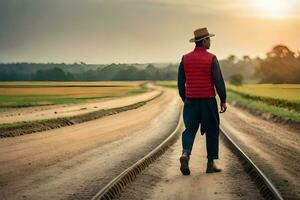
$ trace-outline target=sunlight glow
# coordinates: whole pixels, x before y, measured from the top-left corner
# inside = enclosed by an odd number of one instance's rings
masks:
[[[284,18],[289,16],[292,6],[292,3],[288,0],[252,0],[255,7],[257,9],[261,12],[264,16],[274,18]]]

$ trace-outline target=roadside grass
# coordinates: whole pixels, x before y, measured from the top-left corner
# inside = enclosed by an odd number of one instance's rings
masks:
[[[297,122],[300,122],[300,113],[293,110],[289,110],[289,109],[272,105],[266,103],[262,101],[251,99],[234,92],[230,91],[227,92],[228,100],[231,102],[235,101],[244,106],[248,108],[260,111],[264,113],[270,113],[276,116],[278,116],[290,119]]]

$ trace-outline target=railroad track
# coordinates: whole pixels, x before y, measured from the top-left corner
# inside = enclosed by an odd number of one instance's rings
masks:
[[[137,175],[143,171],[146,167],[152,163],[168,149],[178,138],[182,130],[183,126],[183,121],[181,116],[179,122],[174,131],[170,135],[167,139],[166,139],[158,146],[147,155],[125,170],[111,181],[94,196],[91,200],[110,200],[120,196],[121,193],[127,185],[134,181]],[[283,200],[282,196],[267,177],[242,150],[229,136],[224,129],[220,128],[221,138],[225,141],[225,145],[236,155],[242,164],[245,170],[250,176],[255,183],[260,192],[264,199],[271,200]]]
[[[282,196],[281,195],[272,183],[267,177],[254,163],[244,152],[230,137],[222,127],[220,127],[220,131],[222,139],[224,140],[227,147],[237,156],[244,167],[246,172],[248,173],[255,183],[264,199],[271,200],[283,200]]]

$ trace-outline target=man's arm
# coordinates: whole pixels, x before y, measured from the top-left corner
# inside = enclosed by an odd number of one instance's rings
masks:
[[[225,82],[224,82],[222,74],[218,60],[216,56],[214,56],[213,59],[211,68],[212,70],[212,78],[218,94],[221,101],[221,112],[225,112],[227,107],[226,104],[226,93]]]
[[[186,82],[183,63],[183,59],[182,57],[180,64],[179,63],[178,74],[178,78],[177,85],[179,93],[180,96],[183,102],[185,101],[185,82]]]

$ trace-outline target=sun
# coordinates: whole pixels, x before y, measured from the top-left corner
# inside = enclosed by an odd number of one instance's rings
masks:
[[[274,18],[284,18],[288,16],[292,6],[291,7],[291,3],[287,0],[252,0],[253,2],[253,4],[257,10],[263,14],[264,16]]]

